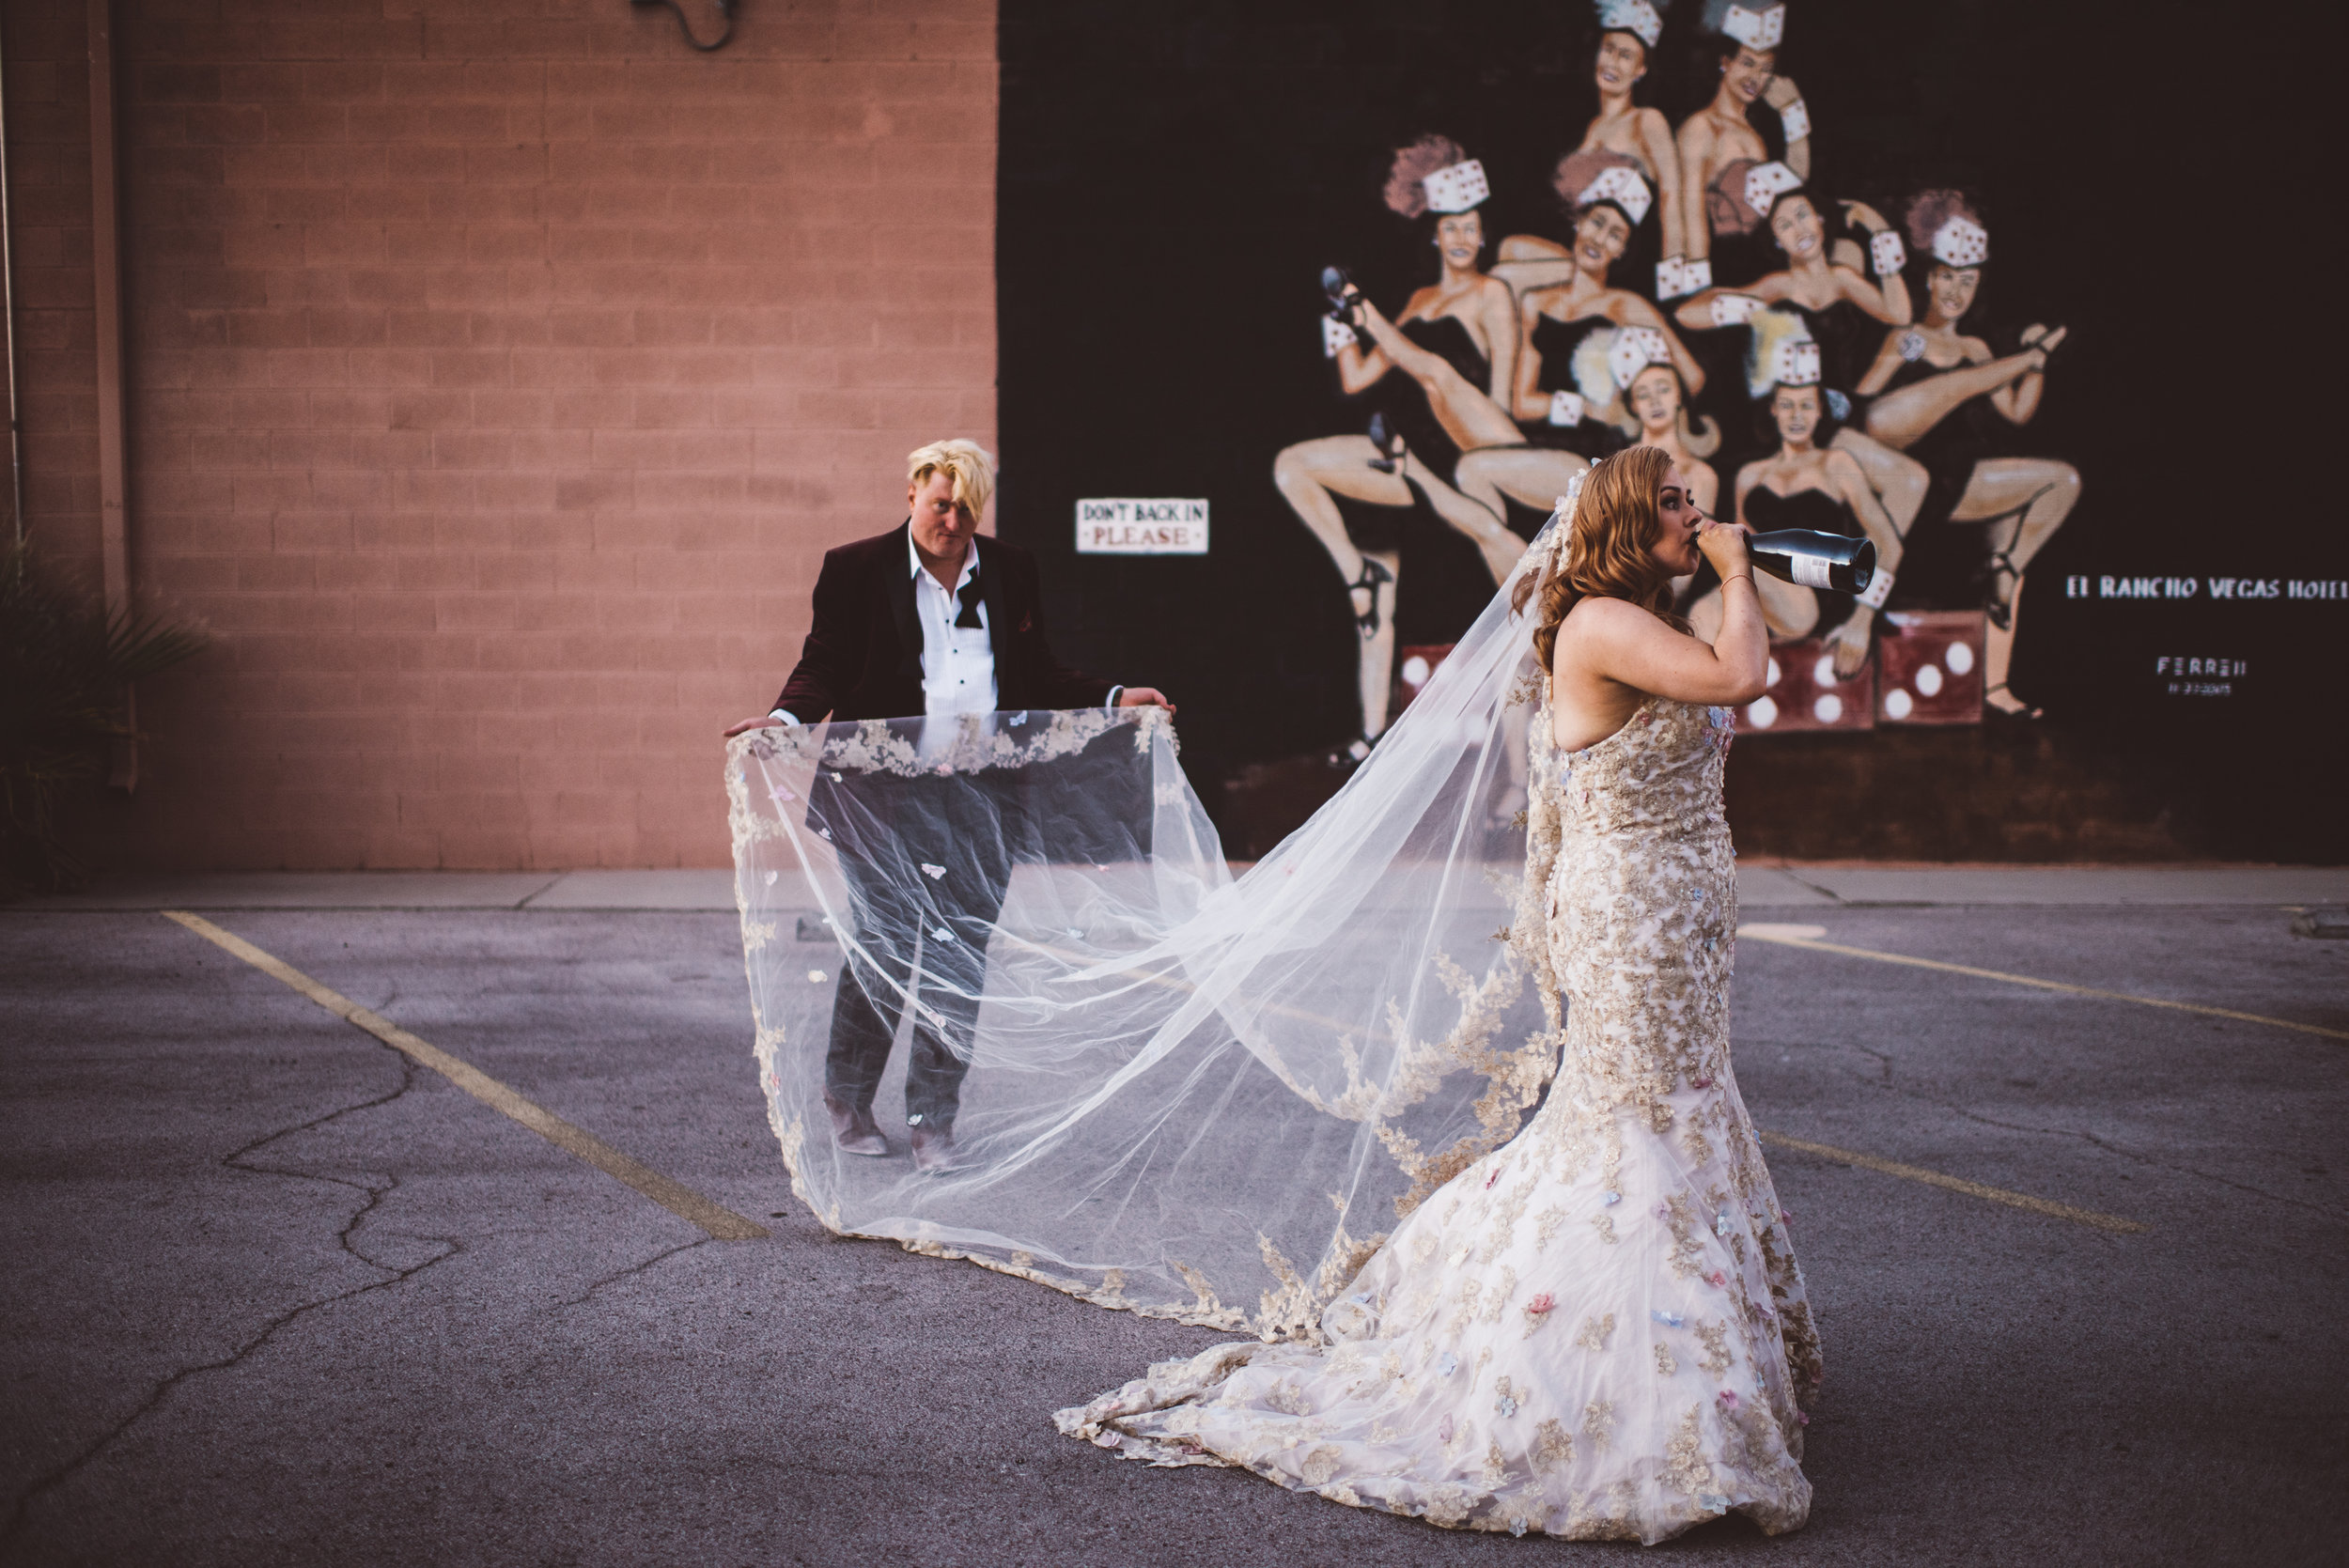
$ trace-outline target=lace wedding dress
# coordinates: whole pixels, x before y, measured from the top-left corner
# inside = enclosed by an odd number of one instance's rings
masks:
[[[1147,1463],[1240,1466],[1289,1487],[1452,1527],[1655,1543],[1733,1510],[1774,1535],[1805,1522],[1812,1490],[1799,1467],[1806,1406],[1822,1377],[1817,1342],[1781,1213],[1730,1064],[1727,996],[1736,917],[1732,846],[1721,807],[1722,761],[1731,738],[1729,712],[1652,698],[1617,735],[1563,759],[1535,736],[1529,838],[1557,845],[1545,899],[1549,965],[1569,1002],[1563,1061],[1544,1106],[1516,1139],[1475,1160],[1406,1219],[1320,1317],[1324,1344],[1238,1343],[1152,1367],[1142,1380],[1056,1417],[1063,1431]]]

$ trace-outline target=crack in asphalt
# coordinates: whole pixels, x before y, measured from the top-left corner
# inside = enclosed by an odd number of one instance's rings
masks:
[[[594,1281],[580,1296],[558,1303],[547,1309],[549,1314],[564,1312],[584,1303],[607,1287],[630,1277],[644,1273],[670,1258],[708,1244],[716,1238],[706,1234],[663,1250],[647,1259]]]
[[[1854,1042],[1850,1048],[1874,1059],[1878,1065],[1879,1073],[1876,1082],[1879,1087],[1893,1088],[1894,1059],[1890,1053]]]
[[[2349,1223],[2349,1216],[2329,1208],[2237,1181],[2199,1168],[2167,1161],[2122,1145],[2087,1131],[2068,1128],[2035,1128],[2008,1123],[1953,1107],[1961,1116],[1997,1127],[2081,1139],[2103,1151],[2154,1169],[2202,1179],[2246,1194],[2302,1209],[2335,1223]]]
[[[1757,1042],[1783,1050],[1797,1046],[1834,1050],[1852,1049],[1876,1060],[1882,1072],[1878,1078],[1847,1069],[1856,1080],[1919,1104],[1931,1106],[1977,1124],[2020,1133],[2080,1140],[2102,1151],[2154,1169],[2211,1182],[2242,1193],[2303,1210],[2337,1224],[2349,1224],[2349,1216],[2335,1209],[2269,1190],[2192,1166],[2161,1159],[2077,1128],[2041,1126],[2009,1122],[1892,1082],[1893,1057],[1890,1053],[1855,1042]]]
[[[1967,1120],[2003,1130],[2083,1141],[2099,1150],[2154,1169],[2205,1180],[2254,1197],[2302,1209],[2335,1223],[2349,1223],[2349,1217],[2328,1208],[2189,1166],[2164,1160],[2080,1129],[2016,1124],[1913,1092],[1895,1089],[1904,1097],[1944,1110]]]
[[[179,1385],[203,1373],[234,1368],[269,1343],[281,1330],[320,1308],[399,1284],[465,1250],[462,1241],[453,1237],[421,1237],[443,1249],[432,1257],[405,1267],[375,1260],[354,1243],[354,1234],[367,1219],[400,1185],[397,1174],[386,1174],[381,1184],[255,1163],[249,1157],[271,1143],[398,1100],[416,1088],[418,1066],[401,1053],[381,1046],[400,1064],[400,1082],[396,1089],[267,1134],[220,1157],[220,1166],[245,1173],[323,1183],[364,1194],[364,1199],[334,1234],[337,1247],[360,1265],[385,1276],[296,1306],[269,1320],[254,1335],[225,1357],[175,1370],[156,1382],[145,1397],[129,1414],[60,1465],[32,1481],[12,1499],[8,1519],[0,1528],[0,1543],[14,1539],[28,1523],[31,1507],[38,1498],[68,1482],[162,1405]]]

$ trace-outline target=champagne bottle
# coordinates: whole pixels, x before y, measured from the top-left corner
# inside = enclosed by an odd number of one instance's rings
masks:
[[[1796,528],[1755,535],[1746,540],[1752,566],[1783,581],[1809,587],[1850,594],[1865,593],[1875,572],[1876,553],[1872,540]]]

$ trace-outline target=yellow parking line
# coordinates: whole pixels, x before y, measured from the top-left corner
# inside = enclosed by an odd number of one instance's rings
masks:
[[[1740,926],[1740,939],[1870,959],[2097,999],[2129,1002],[2265,1025],[2337,1040],[2349,1041],[2349,1032],[2230,1009],[2094,988],[2023,975],[1835,943],[1763,925]]]
[[[2120,1234],[2138,1234],[2148,1229],[2143,1223],[2079,1208],[1858,1152],[1812,1142],[1768,1130],[1760,1130],[1757,1135],[1764,1143],[1800,1151],[1888,1174]]]
[[[191,912],[165,909],[164,915],[434,1071],[487,1105],[622,1182],[721,1241],[766,1238],[770,1233],[763,1227],[646,1166],[574,1125],[544,1110],[516,1091],[329,988],[237,936]]]

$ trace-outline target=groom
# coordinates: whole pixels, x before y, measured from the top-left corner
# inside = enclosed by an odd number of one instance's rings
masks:
[[[992,458],[973,442],[948,439],[909,455],[908,521],[884,534],[828,551],[814,590],[814,621],[801,656],[770,714],[728,728],[728,737],[756,727],[877,718],[943,717],[1004,710],[1173,705],[1156,689],[1120,687],[1058,663],[1045,639],[1037,568],[1030,553],[976,532],[994,485]],[[883,1157],[890,1150],[871,1110],[908,990],[923,986],[907,1081],[908,1122],[914,1164],[926,1172],[956,1165],[952,1130],[984,982],[986,935],[999,912],[1009,879],[1009,858],[992,823],[958,820],[974,810],[966,787],[919,778],[888,780],[891,810],[828,812],[869,972],[844,965],[835,994],[823,1097],[840,1150]],[[885,866],[942,862],[919,902]],[[933,916],[955,935],[927,942],[920,980],[911,973],[912,936]]]

